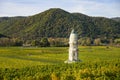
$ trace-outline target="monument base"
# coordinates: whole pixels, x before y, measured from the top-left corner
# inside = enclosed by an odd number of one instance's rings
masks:
[[[66,63],[71,63],[82,62],[81,60],[77,60],[69,61],[71,60],[67,60],[63,62]]]

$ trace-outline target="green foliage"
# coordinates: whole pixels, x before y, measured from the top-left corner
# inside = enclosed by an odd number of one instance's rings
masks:
[[[40,44],[38,40],[32,40],[31,43],[32,46],[39,46],[39,44]]]
[[[7,47],[8,46],[22,46],[23,42],[20,40],[16,38],[12,38],[12,39],[5,37],[1,38],[0,39],[0,46],[4,47],[2,46],[6,47],[5,46]]]
[[[70,64],[65,64],[64,61],[67,60],[68,52],[68,48],[66,47],[58,47],[38,48],[30,47],[32,48],[14,47],[0,47],[0,80],[119,80],[120,76],[120,62],[119,55],[120,57],[119,51],[120,53],[120,48],[111,47],[107,48],[106,47],[106,46],[80,46],[79,49],[79,54],[80,52],[79,58],[83,61],[81,62]]]
[[[114,40],[115,44],[120,44],[120,39],[116,39]]]
[[[0,38],[7,37],[5,35],[1,34],[0,33]]]
[[[49,38],[48,41],[49,39],[50,46],[55,47],[68,47],[69,46],[68,42],[70,41],[66,38]]]
[[[116,18],[111,18],[114,20],[118,22],[120,22],[120,17],[114,17]]]
[[[41,43],[41,47],[46,47],[50,46],[50,44],[47,38],[42,38],[40,42]]]
[[[85,79],[93,80],[97,79],[104,80],[102,79],[107,80],[112,80],[119,79],[120,77],[120,71],[119,67],[120,67],[119,61],[115,61],[114,63],[108,62],[93,62],[86,65],[85,63],[68,64],[54,65],[50,65],[38,66],[28,67],[20,69],[14,69],[16,68],[10,69],[0,69],[1,74],[0,77],[1,80],[8,79],[8,80],[12,79],[33,80],[37,80],[35,79],[40,80],[40,79],[45,80],[82,80],[80,79],[87,80]]]
[[[90,39],[101,38],[107,37],[105,38],[110,39],[119,38],[120,36],[120,22],[117,22],[111,19],[100,17],[91,17],[83,14],[77,13],[70,13],[65,11],[61,9],[55,8],[53,8],[39,14],[27,17],[6,17],[0,18],[0,33],[5,35],[8,36],[22,39],[23,40],[36,40],[42,37],[63,38],[68,38],[72,28],[73,28],[77,31],[79,39],[81,37],[89,37]]]
[[[49,40],[48,42],[48,38],[39,38],[41,39],[31,40],[27,40],[24,42],[24,46],[34,46],[45,47],[49,47],[50,45]]]
[[[81,38],[78,40],[78,44],[82,45],[83,46],[90,46],[92,44],[92,40],[88,37],[83,37],[85,38]]]

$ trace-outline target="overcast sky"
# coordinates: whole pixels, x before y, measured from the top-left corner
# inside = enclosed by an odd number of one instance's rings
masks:
[[[81,13],[91,16],[95,16],[110,17],[108,18],[115,17],[120,17],[120,0],[0,0],[0,17],[7,16],[27,16],[34,15],[38,13],[42,12],[51,8],[60,8],[72,13],[75,12]]]

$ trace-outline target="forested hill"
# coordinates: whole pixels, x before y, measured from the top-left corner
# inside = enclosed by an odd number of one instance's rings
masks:
[[[114,20],[118,22],[120,22],[120,17],[114,17],[116,18],[111,18]]]
[[[0,34],[0,38],[6,37],[8,37],[2,34]]]
[[[114,20],[108,18],[100,17],[92,17],[79,13],[70,13],[61,9],[57,8],[53,8],[46,11],[32,16],[24,17],[8,17],[0,18],[0,34],[3,34],[10,37],[16,37],[24,39],[36,39],[42,37],[66,37],[68,38],[72,28],[73,28],[77,31],[79,38],[82,37],[89,37],[94,39],[95,38],[101,38],[105,37],[110,38],[115,38],[120,37],[120,22],[118,22]]]

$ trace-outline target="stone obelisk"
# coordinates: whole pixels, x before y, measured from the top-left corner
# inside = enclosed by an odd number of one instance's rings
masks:
[[[69,40],[69,56],[67,61],[65,61],[65,63],[69,63],[81,61],[78,59],[78,37],[74,30],[75,29],[73,29],[70,35]]]

